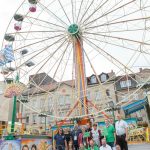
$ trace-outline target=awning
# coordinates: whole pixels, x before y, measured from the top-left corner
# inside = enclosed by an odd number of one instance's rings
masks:
[[[141,100],[137,100],[137,101],[130,104],[126,106],[122,107],[122,108],[124,111],[126,115],[132,114],[133,113],[142,109],[144,109],[144,107],[147,102],[147,98],[145,98]]]

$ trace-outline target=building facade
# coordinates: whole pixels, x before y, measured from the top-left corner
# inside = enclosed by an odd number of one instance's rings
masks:
[[[77,100],[76,95],[74,95],[75,85],[74,81],[68,80],[70,81],[64,81],[60,83],[56,81],[47,75],[46,74],[46,79],[42,80],[45,73],[36,75],[32,75],[29,79],[29,83],[32,76],[32,81],[26,92],[24,93],[24,97],[29,101],[20,107],[20,111],[22,115],[22,122],[26,124],[27,127],[34,127],[36,128],[41,126],[45,127],[45,124],[55,124],[62,119],[62,117],[68,116],[73,117],[80,114],[80,108],[78,105],[74,110],[73,108]],[[97,76],[93,74],[89,77],[87,77],[87,102],[88,100],[87,106],[89,114],[93,114],[109,107],[107,103],[112,102],[123,108],[125,106],[145,98],[145,92],[143,88],[138,89],[141,83],[145,82],[150,74],[150,70],[148,69],[141,70],[135,74],[116,76],[114,72],[106,73],[103,72]],[[49,114],[45,117],[42,117],[38,114]],[[131,116],[136,116],[132,114],[126,116],[126,117]],[[100,121],[98,117],[96,121]],[[111,115],[111,111],[109,114]],[[33,79],[34,76],[34,81]]]

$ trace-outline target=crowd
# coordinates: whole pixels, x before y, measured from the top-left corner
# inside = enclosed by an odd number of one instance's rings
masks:
[[[113,120],[105,119],[105,124],[104,128],[100,130],[97,124],[95,123],[94,122],[91,128],[90,124],[88,124],[85,126],[83,126],[79,127],[77,123],[76,125],[75,123],[74,128],[72,131],[68,130],[65,130],[65,131],[61,128],[58,129],[58,131],[54,137],[54,142],[55,140],[54,147],[52,148],[59,150],[128,150],[127,140],[128,138],[128,128],[127,123],[123,120],[119,114],[116,115],[118,116],[116,116],[118,120],[115,124],[111,121]]]

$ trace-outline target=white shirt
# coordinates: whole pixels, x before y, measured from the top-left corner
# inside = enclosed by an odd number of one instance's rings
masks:
[[[92,131],[92,135],[93,139],[95,142],[98,141],[99,141],[99,134],[98,129],[96,130],[92,129],[91,133]],[[98,143],[96,143],[96,144],[97,144]]]
[[[126,133],[126,128],[128,127],[127,123],[123,120],[119,120],[121,121],[117,121],[115,125],[116,131],[117,136],[118,135],[122,135]]]
[[[99,150],[112,150],[110,146],[106,144],[105,148],[104,146],[101,146]]]

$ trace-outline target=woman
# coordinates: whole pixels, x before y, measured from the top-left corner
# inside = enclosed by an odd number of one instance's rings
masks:
[[[86,128],[83,126],[81,130],[83,131],[79,134],[78,141],[78,145],[81,146],[79,145],[87,146],[87,138],[84,137],[85,131],[86,133]]]
[[[37,147],[34,143],[31,148],[31,150],[37,150]]]
[[[55,147],[53,148],[56,148],[58,150],[65,150],[65,146],[67,150],[68,149],[67,144],[67,142],[62,128],[59,128],[57,133],[54,137],[55,143]]]
[[[67,129],[66,127],[65,131],[64,135],[65,133],[65,138],[67,143],[67,147],[69,147],[69,144],[71,140],[71,135],[68,127]]]
[[[24,145],[22,148],[22,150],[29,150],[29,149],[28,145]]]
[[[97,145],[99,148],[101,144],[102,134],[101,136],[101,131],[97,128],[97,124],[95,123],[94,122],[93,127],[91,131],[91,137],[96,145]]]

